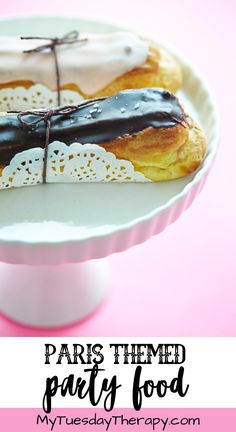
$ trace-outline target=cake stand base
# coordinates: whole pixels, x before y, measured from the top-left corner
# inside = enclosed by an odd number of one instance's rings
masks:
[[[0,311],[5,315],[14,320],[23,324],[35,327],[52,327],[68,325],[84,318],[90,313],[95,310],[105,296],[107,290],[109,278],[109,271],[107,261],[103,260],[93,260],[78,264],[70,264],[47,266],[36,266],[16,265],[0,263]]]

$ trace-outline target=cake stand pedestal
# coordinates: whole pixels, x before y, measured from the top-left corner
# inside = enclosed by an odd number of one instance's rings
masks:
[[[48,327],[63,326],[82,319],[95,310],[105,296],[108,287],[109,275],[108,265],[106,260],[93,260],[78,264],[69,264],[46,266],[41,265],[34,266],[7,264],[0,263],[0,307],[3,313],[15,321],[31,326],[42,327]]]

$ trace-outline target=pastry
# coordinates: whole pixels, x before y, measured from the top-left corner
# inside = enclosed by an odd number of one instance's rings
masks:
[[[59,141],[68,146],[77,144],[81,147],[89,145],[94,157],[96,157],[96,150],[102,148],[104,154],[111,154],[119,161],[127,161],[145,179],[153,181],[169,180],[181,177],[191,173],[197,169],[201,163],[205,153],[206,141],[202,131],[184,111],[177,97],[168,91],[161,89],[138,89],[123,91],[110,97],[87,101],[77,106],[65,107],[59,107],[53,111],[49,111],[22,113],[1,113],[0,118],[0,164],[1,170],[10,164],[11,160],[19,153],[23,155],[31,150],[31,156],[34,149],[44,149],[46,125],[50,122],[48,138],[50,145]],[[73,158],[74,172],[78,172],[80,168],[76,164],[76,157],[81,158],[77,153],[67,160],[69,164]],[[110,175],[102,180],[105,181],[113,180]],[[91,162],[87,162],[87,171],[91,167]],[[60,170],[64,170],[65,162]]]
[[[161,87],[175,92],[181,87],[181,73],[180,68],[172,56],[154,42],[140,38],[139,36],[128,32],[119,32],[103,34],[82,34],[79,38],[77,32],[70,33],[74,39],[70,39],[70,34],[60,39],[51,38],[46,39],[36,38],[23,39],[15,37],[0,37],[0,89],[12,89],[17,87],[30,88],[36,84],[40,84],[53,91],[57,91],[57,81],[55,71],[55,59],[50,48],[50,40],[55,41],[60,83],[60,90],[71,90],[79,93],[85,99],[112,95],[122,90],[149,87]]]

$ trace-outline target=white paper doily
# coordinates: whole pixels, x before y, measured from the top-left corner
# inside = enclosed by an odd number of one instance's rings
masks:
[[[9,88],[0,89],[0,111],[4,112],[14,110],[18,111],[23,111],[42,108],[45,109],[57,105],[57,92],[51,90],[44,86],[40,84],[35,84],[27,89],[23,87],[17,87],[13,89]],[[76,104],[80,102],[83,98],[80,94],[74,91],[67,90],[63,90],[60,92],[61,96],[61,105],[65,105]]]
[[[74,143],[69,146],[59,141],[53,141],[48,148],[47,175],[47,183],[62,182],[68,182],[72,183],[81,182],[145,182],[149,181],[142,173],[136,172],[131,162],[124,160],[118,160],[113,153],[108,152],[103,148],[98,145],[92,144],[84,144]],[[4,168],[0,180],[0,189],[5,189],[13,187],[18,187],[43,183],[42,171],[43,172],[44,149],[37,147],[17,154],[13,157],[9,165]]]

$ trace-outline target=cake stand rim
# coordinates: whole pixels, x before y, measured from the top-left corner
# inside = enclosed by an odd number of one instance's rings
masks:
[[[77,244],[78,246],[82,243],[98,239],[103,239],[129,231],[138,226],[152,221],[165,212],[176,206],[180,202],[190,195],[191,191],[196,188],[207,175],[211,168],[217,152],[220,134],[220,126],[218,109],[211,90],[208,83],[195,66],[180,53],[168,43],[158,40],[158,44],[165,48],[192,72],[193,76],[198,80],[207,98],[211,109],[211,113],[214,120],[213,137],[211,141],[211,148],[208,154],[205,158],[200,168],[189,182],[185,185],[181,191],[171,198],[163,205],[159,206],[145,215],[134,219],[131,221],[115,226],[109,231],[84,238],[66,239],[43,241],[34,242],[29,239],[23,240],[0,238],[0,245],[1,249],[5,244],[9,247],[13,246],[50,247],[57,247],[65,245],[73,245]],[[110,21],[106,21],[102,19],[91,19],[87,17],[55,14],[33,14],[29,13],[22,15],[8,15],[0,17],[0,21],[6,22],[15,20],[20,21],[26,21],[33,18],[38,19],[47,19],[59,18],[66,20],[79,20],[84,22],[95,23],[110,27],[116,29],[134,31],[138,29],[124,27],[114,20]],[[148,35],[142,34],[147,37],[155,39],[157,37],[150,31]],[[171,219],[167,225],[172,222]]]

